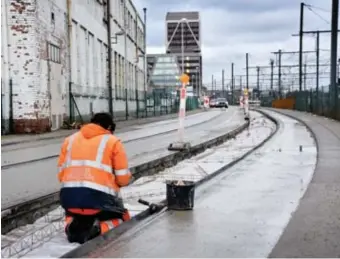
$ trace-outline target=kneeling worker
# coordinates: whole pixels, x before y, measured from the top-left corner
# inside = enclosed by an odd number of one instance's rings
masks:
[[[120,187],[128,185],[131,178],[131,174],[128,168],[127,156],[120,140],[113,135],[115,128],[115,124],[110,114],[104,113],[98,113],[94,115],[89,124],[85,125],[76,133],[66,138],[62,146],[58,163],[59,171],[58,178],[61,183],[60,202],[66,213],[66,223],[65,232],[70,242],[84,243],[84,242],[106,232],[119,225],[122,221],[126,221],[130,219],[129,213],[124,207],[122,199],[120,195]]]

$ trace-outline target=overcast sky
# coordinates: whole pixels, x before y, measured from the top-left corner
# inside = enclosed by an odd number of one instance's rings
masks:
[[[299,49],[298,38],[290,35],[298,32],[299,24],[300,1],[296,0],[189,0],[185,1],[175,0],[168,1],[154,0],[133,0],[142,15],[142,8],[146,7],[148,11],[147,16],[147,36],[148,54],[165,52],[165,16],[167,11],[198,11],[200,15],[202,30],[203,80],[206,85],[211,86],[211,76],[214,75],[217,80],[217,87],[221,86],[221,71],[225,68],[226,80],[230,79],[231,69],[231,62],[235,63],[235,75],[245,75],[245,53],[248,52],[250,66],[269,65],[270,59],[276,56],[270,53],[281,49],[285,51],[295,51]],[[331,12],[331,0],[306,0],[305,4],[311,4],[312,8],[305,7],[305,30],[330,30]],[[321,51],[321,62],[329,62],[330,34],[323,34],[320,38],[320,48],[327,51]],[[315,35],[305,35],[304,50],[315,50]],[[292,55],[284,54],[282,58],[282,65],[298,64],[298,55]],[[309,62],[315,61],[315,53],[304,55]],[[269,74],[271,69],[261,69],[260,74]],[[298,72],[298,69],[292,70],[284,69],[283,73]],[[269,85],[269,81],[262,78],[260,83]],[[256,75],[256,69],[250,69],[250,75]],[[315,67],[308,67],[308,72],[314,72]],[[251,76],[251,83],[256,83],[256,77]],[[324,71],[329,71],[328,67],[320,69]],[[237,76],[236,86],[240,80]],[[308,83],[313,84],[312,78]]]

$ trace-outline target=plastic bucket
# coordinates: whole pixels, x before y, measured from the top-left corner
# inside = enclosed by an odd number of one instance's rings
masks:
[[[175,180],[177,181],[167,181],[166,184],[166,190],[168,209],[173,210],[192,210],[194,206],[194,198],[195,186],[195,182],[189,181],[179,181]],[[180,182],[181,184],[178,183]]]

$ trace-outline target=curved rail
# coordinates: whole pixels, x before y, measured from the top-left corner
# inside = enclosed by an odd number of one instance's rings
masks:
[[[92,257],[91,254],[94,254],[99,248],[104,247],[109,245],[113,242],[121,235],[127,231],[131,229],[142,222],[149,219],[149,222],[155,218],[159,216],[167,210],[166,205],[166,200],[164,200],[159,203],[159,205],[164,207],[159,213],[154,214],[148,209],[136,215],[131,222],[125,222],[121,225],[105,234],[94,239],[68,252],[59,258],[73,258],[88,257]],[[242,155],[238,158],[220,168],[213,173],[206,176],[200,180],[195,183],[196,187],[201,185],[216,176],[238,163],[263,146],[276,135],[280,127],[279,122],[273,117],[261,111],[257,111],[267,117],[277,125],[274,131],[265,139],[259,144]]]
[[[55,192],[39,198],[8,207],[2,211],[2,235],[13,229],[28,223],[34,222],[34,220],[57,206],[59,202],[59,192]],[[236,129],[191,147],[190,152],[172,152],[168,155],[135,167],[131,169],[133,176],[137,179],[144,175],[149,174],[150,171],[156,172],[165,168],[174,166],[177,163],[204,151],[208,148],[222,143],[227,140],[234,137],[249,126],[249,120]]]

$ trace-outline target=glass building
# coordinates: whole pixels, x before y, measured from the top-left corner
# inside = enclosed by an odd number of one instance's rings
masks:
[[[163,54],[157,55],[148,55],[148,86],[153,89],[157,91],[161,91],[170,92],[176,91],[177,88],[181,86],[180,80],[179,80],[181,73],[180,69],[178,65],[177,57],[175,55]]]

